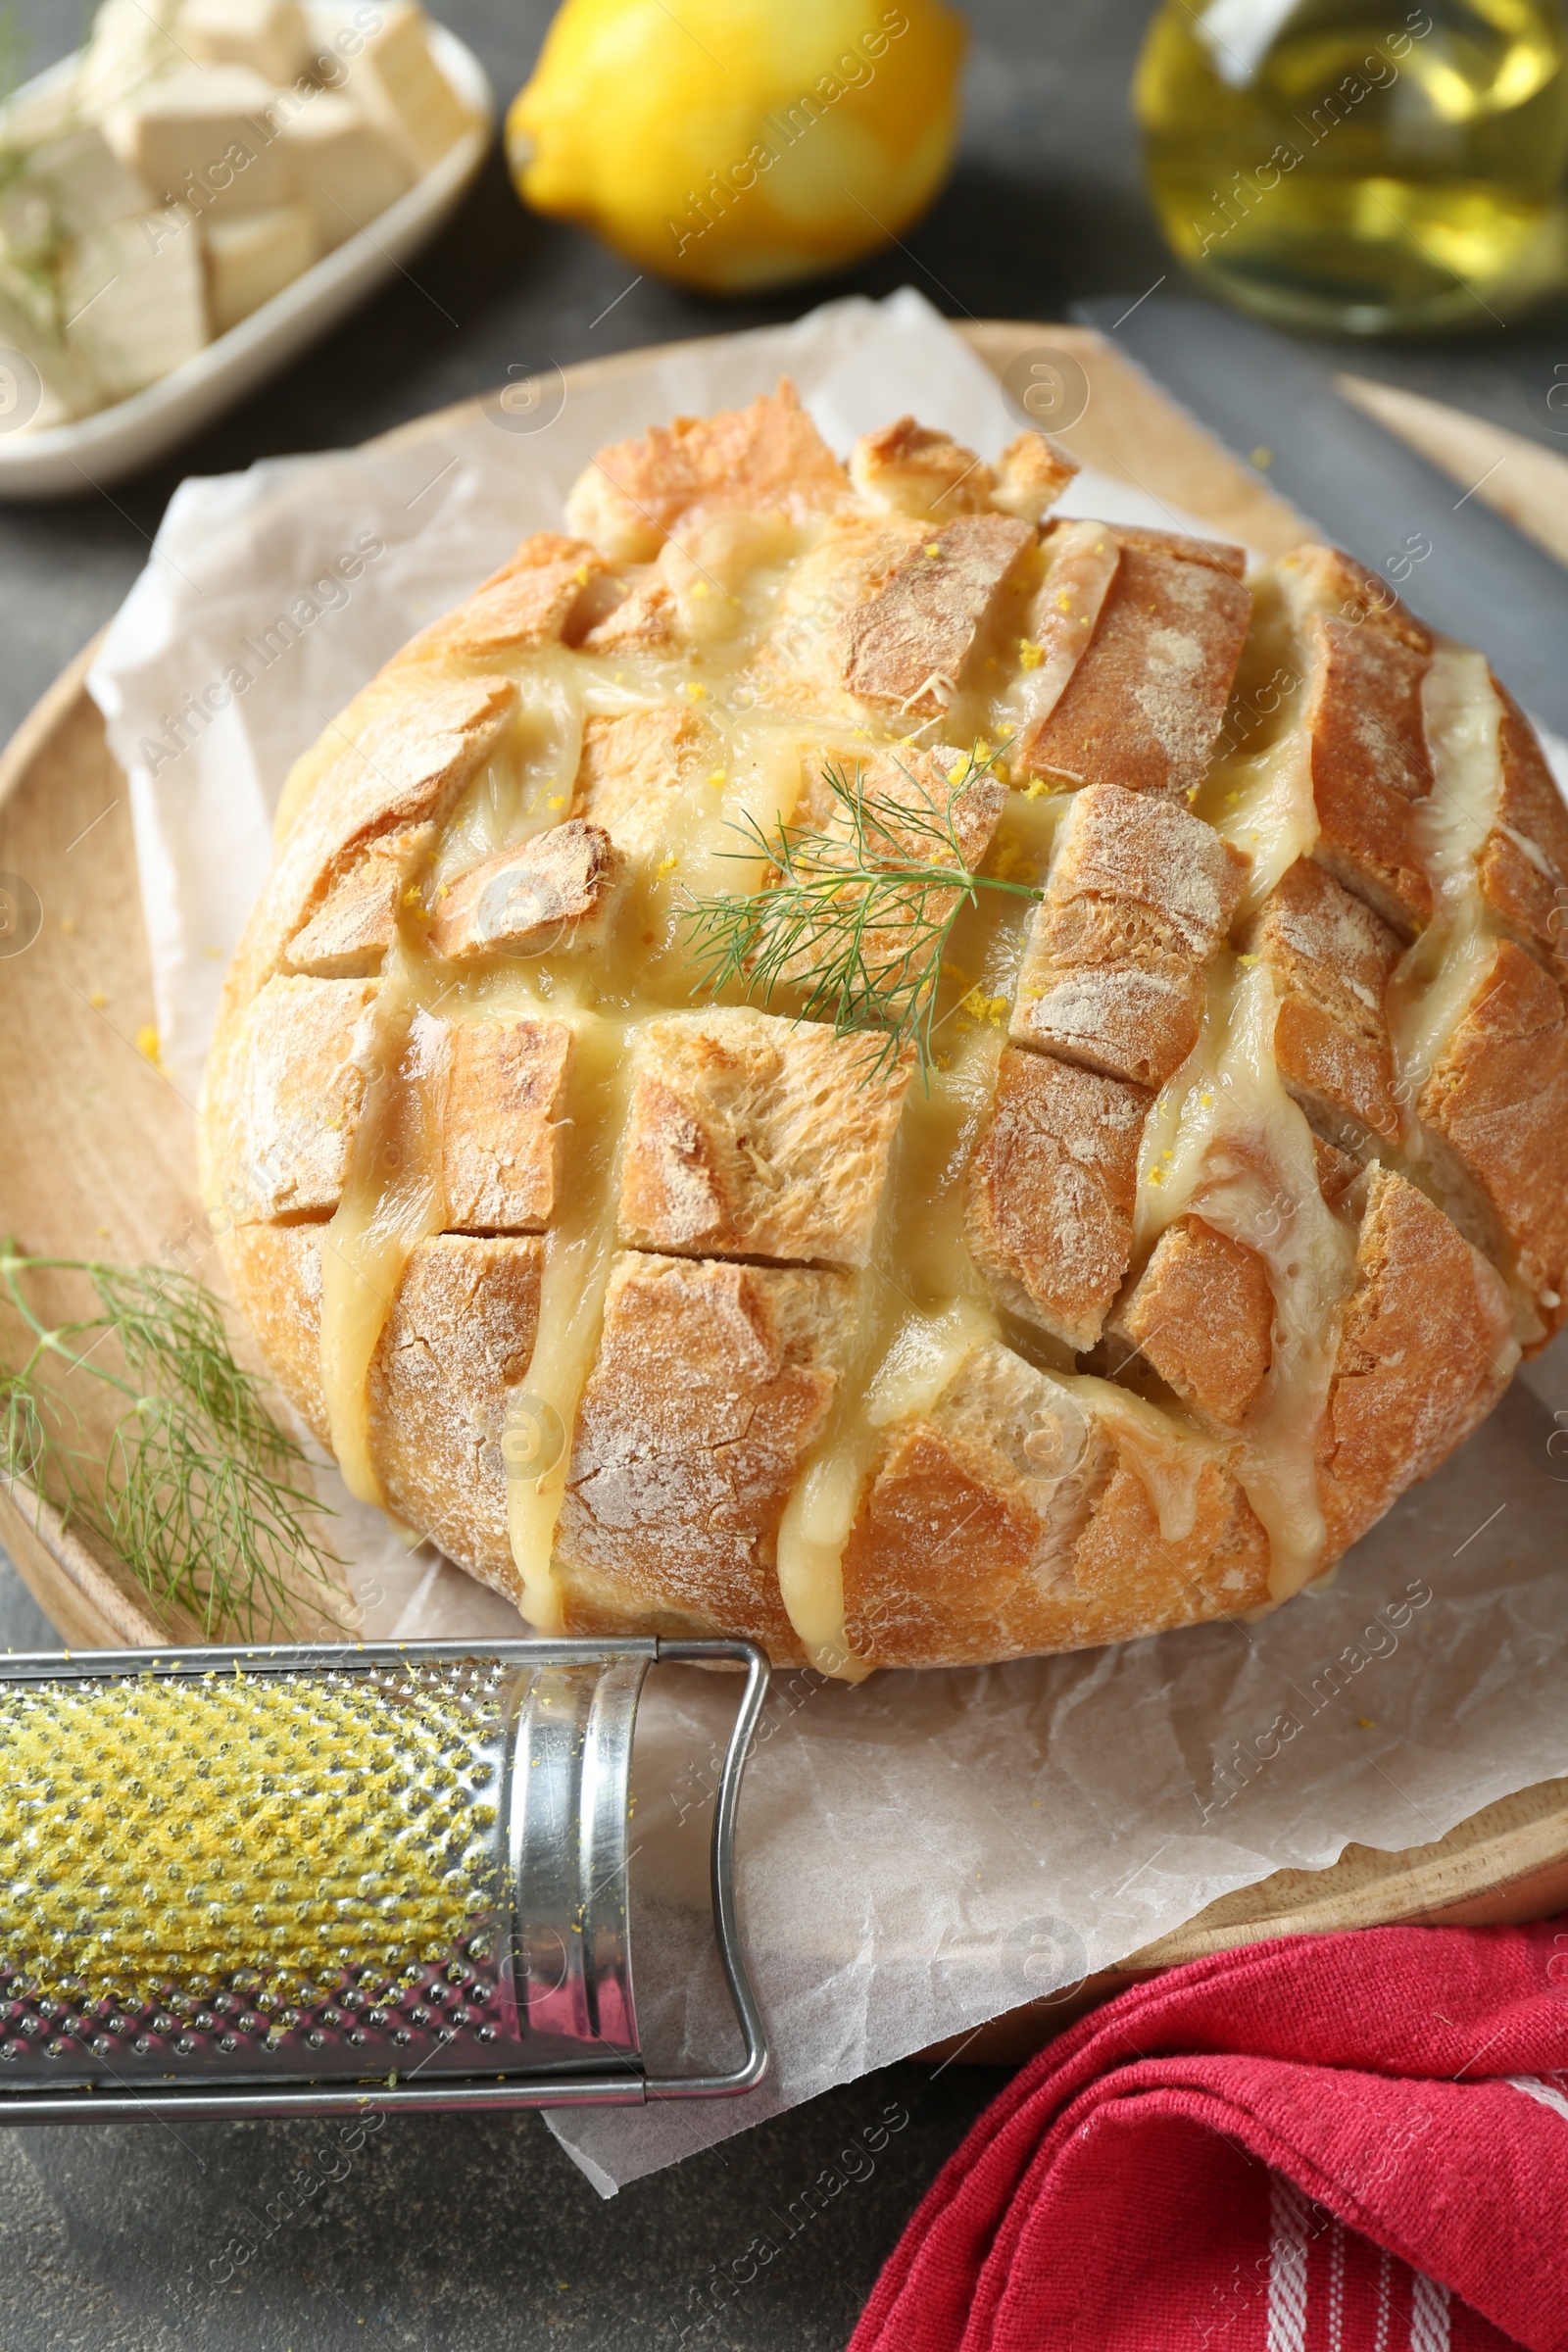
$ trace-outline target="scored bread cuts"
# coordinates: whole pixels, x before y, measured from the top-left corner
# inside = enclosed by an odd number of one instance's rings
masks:
[[[1563,1318],[1568,1239],[1568,817],[1529,725],[1479,656],[1438,639],[1350,559],[1315,544],[1250,570],[1234,547],[1049,514],[1073,466],[1033,432],[992,464],[905,418],[836,459],[785,385],[745,411],[681,421],[600,453],[564,517],[390,662],[290,774],[272,869],[229,973],[201,1112],[204,1188],[235,1293],[277,1378],[349,1480],[551,1632],[736,1632],[831,1672],[978,1662],[1107,1642],[1280,1602],[1312,1579],[1460,1443]],[[873,1032],[800,1017],[823,950],[807,940],[768,1009],[700,990],[685,908],[769,882],[760,837],[788,822],[832,843],[874,802],[885,846],[936,813],[968,869],[1036,886],[958,901],[935,1004],[931,1069]]]

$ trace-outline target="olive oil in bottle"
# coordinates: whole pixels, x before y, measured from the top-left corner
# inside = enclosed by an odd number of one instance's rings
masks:
[[[1146,39],[1133,89],[1153,198],[1164,233],[1180,259],[1231,302],[1279,323],[1322,331],[1376,333],[1510,323],[1536,301],[1568,285],[1568,78],[1562,0],[1429,0],[1409,8],[1395,0],[1165,0]]]

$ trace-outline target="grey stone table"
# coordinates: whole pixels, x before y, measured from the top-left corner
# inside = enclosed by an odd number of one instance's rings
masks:
[[[998,2083],[980,2071],[904,2066],[865,2080],[602,2204],[537,2121],[400,2121],[349,2153],[330,2134],[293,2124],[0,2133],[0,2342],[6,2351],[346,2352],[363,2345],[655,2352],[681,2339],[710,2266],[726,2266],[885,2110],[904,2116],[868,2178],[845,2187],[692,2342],[752,2352],[834,2352],[920,2193]],[[239,467],[264,455],[349,443],[502,380],[514,361],[574,361],[618,348],[790,316],[801,300],[724,309],[644,278],[582,235],[524,216],[494,157],[461,216],[416,267],[286,374],[145,478],[61,507],[0,509],[0,730],[6,733],[128,589],[178,477]],[[1143,201],[1125,92],[1150,0],[969,0],[972,41],[963,158],[947,195],[903,248],[820,291],[886,291],[909,279],[951,315],[1051,317],[1092,292],[1143,291],[1169,267]],[[1561,449],[1545,400],[1568,345],[1568,318],[1548,318],[1480,343],[1356,351],[1361,369],[1447,399]],[[441,0],[440,10],[480,54],[504,97],[527,74],[549,15],[547,0]],[[77,38],[79,0],[22,0],[16,13],[39,68]],[[49,1646],[52,1634],[0,1556],[0,1645]]]

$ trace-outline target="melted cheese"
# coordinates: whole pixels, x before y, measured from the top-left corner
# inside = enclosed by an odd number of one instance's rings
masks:
[[[857,1279],[850,1353],[823,1435],[804,1465],[779,1529],[777,1559],[780,1590],[786,1610],[814,1666],[852,1682],[867,1671],[854,1656],[845,1631],[842,1559],[863,1490],[881,1449],[887,1399],[902,1387],[912,1404],[934,1402],[973,1347],[997,1330],[995,1313],[970,1260],[963,1237],[963,1189],[969,1154],[992,1092],[1000,1041],[994,1031],[976,1028],[956,1044],[947,1069],[934,1072],[929,1093],[915,1077],[905,1104],[873,1243],[873,1263]]]
[[[595,1353],[614,1243],[617,1160],[628,1089],[628,1036],[649,1014],[693,1001],[679,916],[686,890],[739,890],[755,884],[758,865],[727,861],[746,816],[766,827],[791,814],[800,790],[803,751],[850,732],[774,714],[732,687],[770,622],[786,564],[808,541],[792,527],[741,518],[713,526],[691,557],[672,550],[664,569],[713,683],[705,689],[684,651],[677,665],[642,655],[592,657],[557,646],[447,663],[450,674],[508,669],[524,686],[520,710],[507,743],[468,785],[442,830],[423,888],[427,905],[457,873],[563,820],[574,794],[585,717],[689,700],[720,735],[722,791],[699,786],[672,814],[653,868],[633,877],[613,939],[604,951],[449,968],[429,955],[411,916],[377,994],[371,1070],[342,1200],[324,1236],[320,1360],[331,1441],[349,1486],[363,1499],[385,1503],[370,1452],[368,1371],[412,1249],[445,1222],[440,1181],[445,1023],[514,1014],[565,1017],[575,1030],[562,1207],[547,1236],[538,1333],[529,1370],[512,1397],[504,1447],[514,1470],[526,1464],[543,1432],[561,1453],[538,1477],[509,1475],[507,1510],[524,1615],[544,1630],[560,1630],[562,1596],[550,1563],[578,1401]],[[291,791],[291,811],[331,760],[302,761]],[[356,725],[376,714],[390,691],[380,680],[352,709]]]
[[[1056,1375],[1057,1381],[1086,1407],[1088,1416],[1113,1436],[1120,1457],[1135,1471],[1153,1507],[1162,1541],[1177,1544],[1190,1538],[1196,1525],[1199,1491],[1205,1466],[1221,1454],[1221,1448],[1154,1404],[1093,1375]]]
[[[634,880],[611,944],[591,958],[541,958],[524,992],[573,1020],[575,1033],[564,1202],[548,1233],[537,1337],[529,1370],[509,1413],[525,1463],[543,1416],[561,1455],[538,1479],[513,1474],[508,1485],[509,1528],[523,1615],[543,1633],[563,1630],[563,1594],[553,1564],[554,1536],[563,1503],[578,1404],[598,1348],[604,1301],[615,1248],[619,1156],[631,1080],[631,1042],[644,1021],[662,1009],[690,1007],[693,988],[680,911],[689,897],[755,887],[761,860],[745,857],[745,819],[767,829],[792,815],[809,732],[799,722],[742,713],[704,695],[690,699],[719,738],[719,786],[701,781],[664,820],[659,855]],[[518,1001],[518,982],[504,977],[491,983],[482,1000],[487,1013]]]
[[[910,1312],[901,1320],[866,1391],[863,1416],[870,1427],[879,1431],[897,1422],[928,1416],[977,1347],[999,1337],[998,1317],[972,1298],[957,1298],[937,1313]]]
[[[1091,641],[1119,563],[1119,547],[1111,529],[1096,521],[1075,521],[1056,527],[1046,546],[1048,567],[1031,612],[1018,673],[998,705],[994,728],[1006,741],[1016,735],[1031,740],[1045,724],[1059,702]]]
[[[862,1407],[867,1365],[873,1362],[881,1322],[873,1301],[862,1296],[855,1301],[858,1312],[851,1360],[839,1384],[826,1434],[802,1467],[783,1513],[776,1538],[776,1570],[782,1603],[810,1664],[825,1675],[851,1682],[862,1680],[867,1670],[852,1651],[846,1628],[843,1558],[874,1453],[874,1435],[866,1424]]]
[[[1433,893],[1433,919],[1395,968],[1388,995],[1388,1014],[1397,1075],[1396,1091],[1406,1161],[1464,1231],[1469,1223],[1466,1200],[1453,1199],[1442,1160],[1433,1154],[1418,1114],[1421,1095],[1485,983],[1498,931],[1485,903],[1479,865],[1489,838],[1497,828],[1503,794],[1499,701],[1484,655],[1440,641],[1423,687],[1423,723],[1434,773],[1433,790],[1416,811],[1416,845]],[[1510,1260],[1502,1268],[1514,1300],[1514,1345],[1531,1345],[1545,1336],[1539,1301]]]
[[[370,1456],[368,1371],[416,1243],[440,1231],[446,1216],[441,1175],[441,1123],[446,1073],[445,1029],[420,1008],[420,974],[406,946],[395,952],[376,1001],[369,1073],[343,1196],[321,1239],[320,1372],[331,1446],[349,1489],[361,1500],[384,1505],[385,1497]]]
[[[1310,856],[1320,833],[1311,771],[1310,746],[1303,731],[1293,731],[1278,743],[1229,766],[1220,804],[1211,820],[1222,837],[1249,856],[1251,862],[1238,910],[1238,920],[1246,921],[1265,903],[1285,873],[1299,858]]]
[[[356,1494],[382,1500],[370,1453],[367,1376],[410,1250],[441,1226],[440,1139],[444,1023],[520,1013],[567,1018],[574,1029],[564,1172],[546,1248],[536,1347],[509,1407],[508,1519],[523,1614],[546,1632],[564,1622],[554,1545],[580,1398],[597,1350],[612,1261],[632,1035],[651,1014],[694,1003],[680,911],[687,896],[754,889],[761,871],[742,829],[791,818],[809,756],[853,761],[888,738],[828,710],[814,717],[775,707],[766,671],[749,669],[811,530],[730,517],[659,564],[691,643],[676,655],[538,650],[482,664],[515,674],[525,692],[512,742],[467,788],[438,843],[427,890],[562,818],[573,798],[585,720],[679,701],[708,721],[717,747],[710,767],[666,812],[657,853],[631,872],[611,940],[602,950],[451,969],[410,936],[390,960],[376,1006],[376,1054],[343,1198],[323,1250],[321,1367],[334,1450]],[[1274,997],[1264,969],[1222,954],[1198,1047],[1155,1102],[1146,1125],[1134,1219],[1140,1250],[1190,1208],[1263,1255],[1276,1301],[1272,1370],[1246,1432],[1223,1443],[1109,1382],[1064,1369],[1054,1377],[1084,1420],[1102,1423],[1144,1483],[1167,1542],[1191,1536],[1205,1462],[1231,1461],[1271,1539],[1273,1596],[1283,1598],[1316,1573],[1325,1540],[1313,1463],[1342,1304],[1353,1278],[1354,1239],[1321,1201],[1309,1130],[1273,1070]],[[843,1552],[891,1428],[931,1414],[974,1348],[999,1336],[998,1313],[967,1250],[963,1212],[967,1168],[991,1097],[1032,904],[986,895],[954,925],[933,1081],[907,1093],[868,1269],[856,1279],[848,1353],[821,1440],[804,1465],[778,1530],[777,1570],[785,1609],[809,1658],[826,1673],[860,1679],[845,1631]],[[1414,1085],[1461,1017],[1486,938],[1474,864],[1497,807],[1495,705],[1480,658],[1443,649],[1427,692],[1438,785],[1422,824],[1440,918],[1400,968],[1396,1025],[1400,1073]],[[1244,919],[1318,838],[1308,745],[1300,722],[1306,667],[1276,586],[1264,573],[1227,748],[1199,796],[1198,810],[1252,858]],[[1100,525],[1076,522],[1054,534],[1042,572],[1024,566],[982,675],[914,737],[1006,742],[1047,715],[1070,678],[1115,569],[1115,545]],[[988,867],[1009,878],[1043,879],[1065,794],[1012,794]],[[1055,596],[1040,661],[1020,668],[1005,630]],[[321,760],[302,764],[292,802],[314,785]]]
[[[1273,572],[1265,568],[1249,579],[1254,613],[1222,741],[1222,750],[1199,793],[1195,810],[1251,861],[1237,919],[1244,923],[1262,906],[1290,866],[1315,849],[1319,828],[1312,775],[1310,739],[1302,721],[1310,664]]]
[[[842,1559],[865,1489],[892,1421],[928,1414],[975,1347],[999,1333],[997,1311],[970,1256],[963,1228],[967,1168],[995,1090],[1004,1022],[1034,904],[984,893],[955,923],[945,969],[956,999],[933,1032],[940,1062],[926,1087],[916,1074],[906,1099],[867,1273],[858,1282],[852,1350],[826,1430],[802,1471],[779,1530],[778,1575],[786,1611],[813,1665],[842,1679],[859,1680],[865,1670],[855,1658],[845,1633]],[[1043,876],[1061,805],[1013,794],[1004,812],[987,868],[1023,878]]]
[[[531,1625],[547,1635],[564,1629],[563,1595],[552,1563],[555,1531],[564,1495],[578,1403],[597,1350],[614,1248],[619,1150],[629,1090],[629,1054],[624,1021],[579,1010],[573,1017],[574,1038],[569,1082],[569,1138],[560,1204],[547,1236],[535,1346],[524,1385],[509,1401],[508,1428],[515,1434],[508,1483],[508,1528],[519,1584],[519,1607]],[[549,1458],[537,1476],[528,1475],[544,1435]]]
[[[1322,1200],[1309,1127],[1278,1077],[1272,1044],[1277,1005],[1268,972],[1261,964],[1222,955],[1211,976],[1208,1009],[1195,1054],[1161,1093],[1145,1127],[1135,1221],[1138,1242],[1148,1248],[1174,1219],[1192,1211],[1263,1257],[1275,1301],[1271,1366],[1259,1399],[1238,1441],[1237,1474],[1271,1541],[1270,1588],[1275,1599],[1286,1598],[1318,1572],[1326,1532],[1317,1493],[1316,1446],[1332,1375],[1340,1310],[1354,1281],[1354,1239]]]
[[[505,756],[492,760],[469,784],[445,827],[425,891],[430,905],[447,882],[499,852],[559,823],[569,808],[580,763],[585,709],[581,678],[564,668],[562,649],[552,649],[529,679],[527,697],[514,721]]]
[[[1417,846],[1434,894],[1434,918],[1397,965],[1390,985],[1388,1004],[1406,1151],[1416,1162],[1427,1156],[1416,1111],[1420,1095],[1475,997],[1489,963],[1489,931],[1479,876],[1479,859],[1496,820],[1501,798],[1500,707],[1484,655],[1440,644],[1423,686],[1423,721],[1434,772],[1433,789],[1416,813]]]
[[[1283,1599],[1315,1574],[1325,1539],[1315,1469],[1316,1440],[1331,1382],[1339,1316],[1354,1278],[1354,1240],[1321,1200],[1307,1123],[1279,1081],[1271,1049],[1277,1004],[1264,967],[1222,957],[1211,975],[1209,1009],[1196,1053],[1156,1101],[1145,1130],[1136,1219],[1138,1243],[1146,1250],[1176,1216],[1192,1210],[1264,1257],[1275,1298],[1272,1367],[1241,1441],[1238,1474],[1270,1537],[1272,1595]],[[1499,708],[1484,656],[1441,645],[1425,684],[1422,704],[1436,785],[1417,816],[1418,847],[1435,895],[1435,920],[1397,966],[1388,998],[1408,1159],[1426,1156],[1413,1104],[1485,977],[1490,949],[1477,866],[1500,800]],[[1297,858],[1311,854],[1317,835],[1308,740],[1300,722],[1306,663],[1282,660],[1275,666],[1282,688],[1234,756],[1218,764],[1203,789],[1200,810],[1254,861],[1240,919],[1257,907]],[[1254,671],[1266,661],[1283,623],[1264,594]]]
[[[779,1589],[787,1612],[813,1667],[837,1679],[858,1682],[870,1671],[852,1651],[846,1635],[842,1561],[883,1430],[895,1422],[925,1417],[933,1408],[977,1347],[999,1336],[996,1314],[972,1298],[956,1298],[937,1312],[895,1311],[886,1277],[869,1272],[857,1298],[857,1350],[839,1391],[843,1406],[801,1474],[781,1521],[777,1550]]]

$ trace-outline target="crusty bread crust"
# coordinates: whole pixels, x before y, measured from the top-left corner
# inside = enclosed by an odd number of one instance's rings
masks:
[[[644,863],[657,855],[671,816],[698,782],[709,781],[719,760],[718,745],[711,730],[691,706],[665,705],[636,710],[617,717],[590,715],[585,721],[582,754],[571,816],[587,818],[608,834],[625,858]]]
[[[708,418],[678,417],[669,429],[655,427],[641,438],[602,450],[575,487],[566,507],[573,528],[612,562],[647,562],[656,556],[669,535],[726,512],[779,512],[799,515],[827,513],[848,499],[850,484],[844,468],[826,448],[786,381],[776,397],[760,399],[744,412],[720,412]]]
[[[843,1559],[847,1632],[856,1654],[885,1665],[918,1666],[1086,1647],[1257,1605],[1267,1597],[1268,1541],[1223,1458],[1195,1436],[1190,1516],[1166,1534],[1122,1430],[1094,1394],[1099,1383],[1064,1385],[999,1346],[978,1350],[928,1416],[901,1428],[889,1443]]]
[[[1182,800],[1197,792],[1215,744],[1252,610],[1242,580],[1242,552],[1165,533],[1117,528],[1120,561],[1101,612],[1094,639],[1043,729],[1027,747],[1027,771],[1086,783],[1105,782]]]
[[[814,544],[794,568],[781,595],[778,621],[755,662],[759,697],[812,708],[826,714],[854,717],[858,710],[844,684],[846,650],[843,631],[845,617],[878,602],[903,564],[929,541],[930,526],[915,517],[890,512],[869,514],[853,509],[832,515]]]
[[[503,1437],[508,1394],[525,1374],[537,1325],[543,1244],[538,1238],[482,1238],[443,1234],[415,1246],[372,1361],[369,1385],[371,1456],[392,1512],[424,1532],[467,1573],[513,1598],[518,1591],[508,1531]],[[238,1228],[220,1243],[226,1270],[284,1394],[323,1446],[330,1442],[319,1369],[322,1249],[329,1246],[324,1225]]]
[[[316,912],[290,942],[283,956],[284,968],[305,975],[327,978],[361,978],[378,975],[397,938],[399,914],[406,893],[435,848],[436,826],[413,825],[371,841],[354,866],[329,891]]]
[[[200,1120],[203,1178],[232,1287],[286,1396],[324,1444],[322,1259],[398,1190],[418,1207],[367,1375],[368,1459],[391,1508],[479,1579],[517,1599],[503,1434],[549,1356],[561,1228],[589,1203],[608,1289],[584,1352],[552,1565],[568,1632],[742,1632],[787,1663],[824,1654],[791,1620],[804,1556],[836,1552],[850,1656],[897,1667],[971,1663],[1129,1639],[1278,1599],[1266,1421],[1287,1364],[1294,1261],[1311,1240],[1344,1280],[1313,1295],[1323,1368],[1298,1390],[1291,1474],[1316,1482],[1330,1562],[1476,1426],[1519,1355],[1568,1319],[1568,816],[1525,719],[1503,693],[1464,935],[1483,968],[1412,1085],[1407,999],[1449,937],[1434,915],[1429,631],[1348,557],[1305,548],[1263,578],[1249,662],[1286,631],[1300,674],[1282,706],[1280,759],[1311,786],[1318,831],[1307,856],[1263,866],[1196,812],[1206,774],[1246,737],[1224,714],[1254,612],[1240,551],[1164,533],[1042,520],[1072,465],[1027,432],[994,466],[907,417],[861,440],[846,472],[786,387],[745,410],[658,429],[601,454],[568,502],[572,537],[542,534],[388,664],[290,777],[274,865],[227,979]],[[858,914],[880,868],[919,865],[931,920],[974,918],[981,976],[945,964],[934,1026],[936,1107],[908,1053],[831,1027],[821,940],[795,953],[768,1008],[692,1003],[669,953],[681,852],[722,855],[731,794],[754,820],[776,788],[779,818],[826,831],[833,904],[884,979],[910,952],[897,919]],[[555,776],[497,817],[539,745],[536,685],[588,676]],[[986,935],[954,863],[1040,896]],[[745,626],[725,710],[709,699],[725,631]],[[1254,1076],[1237,1058],[1242,1004],[1262,1005]],[[776,730],[760,755],[745,723],[760,710]],[[1268,1246],[1296,1217],[1302,1249]]]
[[[1501,706],[1500,729],[1501,786],[1496,817],[1480,858],[1480,879],[1486,906],[1506,932],[1551,969],[1560,983],[1568,984],[1568,811],[1528,720],[1506,689],[1492,680]]]
[[[879,1070],[877,1043],[740,1008],[716,1008],[709,1012],[653,1019],[642,1030],[623,1149],[618,1219],[620,1243],[644,1250],[862,1266],[868,1261],[874,1221],[887,1181],[888,1162],[909,1078],[910,1055]]]
[[[1273,1041],[1275,1063],[1285,1083],[1317,1128],[1358,1152],[1369,1143],[1397,1144],[1400,1132],[1393,1053],[1385,1005],[1388,985],[1400,954],[1400,941],[1377,915],[1312,859],[1302,858],[1287,870],[1250,925],[1244,944],[1269,967],[1279,1006]]]
[[[1056,1059],[1008,1047],[1004,1051],[991,1113],[971,1165],[966,1227],[973,1258],[1004,1303],[1080,1352],[1093,1348],[1127,1271],[1131,1253],[1139,1147],[1151,1094],[1145,1089],[1101,1076]]]
[[[543,1232],[551,1222],[561,1178],[564,1101],[573,1033],[565,1022],[521,1019],[454,1023],[442,1129],[442,1183],[447,1230],[466,1234]]]
[[[1141,1277],[1116,1312],[1110,1329],[1133,1344],[1155,1372],[1201,1420],[1224,1430],[1242,1426],[1255,1402],[1271,1364],[1275,1299],[1260,1253],[1223,1234],[1198,1214],[1177,1219],[1159,1239]]]
[[[245,1000],[282,959],[290,945],[369,851],[410,827],[440,823],[451,811],[464,788],[506,732],[516,705],[516,688],[510,678],[484,675],[451,683],[433,682],[413,668],[406,707],[372,720],[358,740],[350,738],[320,774],[290,826],[226,985],[229,1000]]]
[[[762,1642],[782,1661],[805,1657],[779,1596],[775,1563],[778,1526],[804,1461],[825,1423],[847,1342],[848,1284],[844,1275],[628,1253],[617,1259],[611,1281],[598,1358],[582,1398],[560,1535],[568,1632],[606,1633],[648,1622],[686,1627],[718,1622]]]
[[[538,534],[523,543],[514,558],[454,611],[414,637],[397,660],[425,661],[442,656],[481,660],[553,642],[576,642],[596,610],[595,589],[608,575],[608,567],[595,549],[584,542],[550,534]]]
[[[1315,551],[1308,557],[1287,558],[1280,571],[1298,613],[1310,673],[1305,722],[1320,833],[1312,856],[1406,940],[1431,920],[1434,895],[1420,856],[1415,811],[1433,789],[1433,768],[1423,725],[1422,687],[1431,663],[1432,640],[1428,631],[1362,568],[1331,551]]]
[[[1157,1088],[1177,1070],[1197,1042],[1204,1002],[1206,969],[1234,919],[1248,869],[1248,858],[1182,808],[1102,783],[1080,791],[1061,826],[1044,899],[1033,926],[1014,1000],[1010,1034],[1017,1043],[1035,1046],[1108,1076]]]
[[[1509,1298],[1496,1273],[1412,1183],[1394,1172],[1374,1165],[1358,1239],[1355,1289],[1344,1316],[1319,1451],[1319,1486],[1336,1554],[1372,1526],[1394,1496],[1437,1467],[1487,1414],[1505,1386],[1518,1356]]]
[[[550,952],[583,952],[601,944],[623,861],[609,835],[597,826],[575,817],[490,858],[452,884],[432,910],[428,944],[435,954],[456,964],[497,955],[535,956]]]
[[[834,650],[842,684],[850,695],[920,718],[939,718],[962,683],[977,642],[1015,566],[1036,542],[1036,531],[1016,517],[991,514],[960,516],[938,526],[908,553],[874,598],[853,609],[838,625]]]
[[[205,1129],[209,1188],[229,1222],[282,1221],[329,1215],[341,1197],[365,1088],[370,1015],[380,981],[273,977],[243,1010],[227,1060],[227,1083],[213,1087]]]
[[[1544,1309],[1547,1337],[1568,1315],[1568,1200],[1562,1175],[1561,1141],[1568,1123],[1568,1014],[1557,983],[1512,941],[1495,942],[1487,972],[1419,1100],[1419,1113],[1438,1163],[1475,1219],[1477,1237],[1501,1263],[1515,1265]]]
[[[959,514],[1005,512],[1035,525],[1079,469],[1075,462],[1037,431],[1023,431],[1004,451],[995,470],[946,433],[921,426],[907,416],[861,438],[851,455],[850,473],[856,489],[871,506],[942,523]]]

